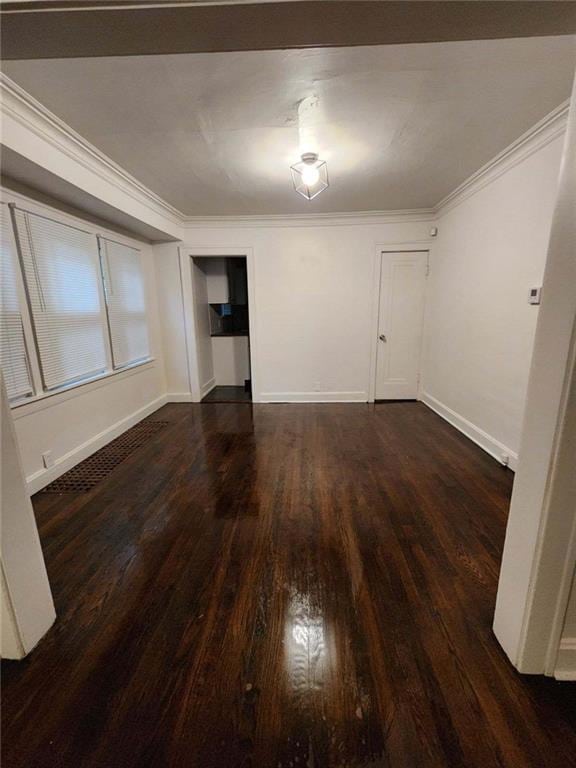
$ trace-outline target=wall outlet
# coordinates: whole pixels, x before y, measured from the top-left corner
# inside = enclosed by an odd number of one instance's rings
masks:
[[[317,392],[321,390],[321,384],[319,381],[315,381],[314,384],[314,391],[318,391]]]
[[[501,457],[501,462],[503,466],[508,467],[510,458],[509,455],[505,454],[502,454]]]
[[[42,454],[42,456],[43,464],[45,468],[50,468],[54,466],[54,460],[52,456],[52,451],[48,451]]]

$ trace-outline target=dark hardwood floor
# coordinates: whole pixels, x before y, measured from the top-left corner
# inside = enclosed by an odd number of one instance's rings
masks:
[[[517,675],[490,631],[512,475],[419,402],[376,405],[168,405],[152,417],[172,422],[86,495],[36,495],[34,503],[58,613],[57,624],[27,660],[3,664],[3,768],[367,768],[568,768],[576,765],[576,685]]]
[[[220,403],[239,402],[250,403],[252,399],[250,392],[246,392],[243,386],[225,386],[223,385],[214,387],[202,400],[203,403]]]

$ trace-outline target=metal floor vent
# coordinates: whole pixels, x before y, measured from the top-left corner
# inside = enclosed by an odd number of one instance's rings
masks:
[[[121,435],[42,489],[41,493],[81,493],[89,491],[112,472],[114,468],[122,462],[137,449],[144,445],[161,430],[171,422],[163,421],[148,421],[144,420],[135,425]]]

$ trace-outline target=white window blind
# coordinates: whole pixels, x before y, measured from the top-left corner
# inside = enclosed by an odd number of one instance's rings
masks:
[[[114,368],[118,369],[148,358],[150,353],[146,313],[145,286],[140,251],[104,238],[99,238],[101,256]]]
[[[0,362],[9,400],[16,401],[33,394],[31,378],[21,314],[18,285],[19,268],[10,214],[8,206],[1,204],[0,210]]]
[[[107,366],[105,313],[101,296],[101,284],[97,240],[95,236],[78,229],[35,214],[17,210],[16,217],[24,269],[44,386],[48,390],[78,382],[106,371]]]

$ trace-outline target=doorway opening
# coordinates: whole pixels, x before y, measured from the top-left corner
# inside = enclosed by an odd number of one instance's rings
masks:
[[[199,256],[192,258],[194,301],[198,362],[201,387],[202,403],[220,403],[225,402],[252,403],[248,292],[247,260],[245,256]]]
[[[421,355],[423,332],[426,282],[428,271],[428,251],[382,252],[381,257],[376,363],[375,402],[416,400],[419,394]]]

